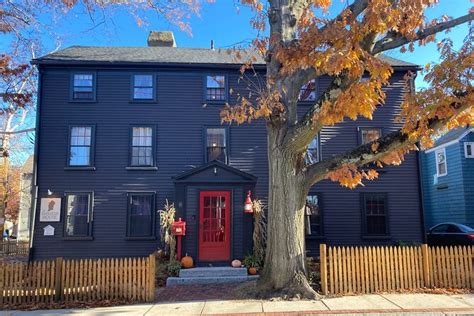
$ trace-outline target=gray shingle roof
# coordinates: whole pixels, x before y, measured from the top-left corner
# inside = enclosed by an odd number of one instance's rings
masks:
[[[454,140],[456,140],[460,137],[467,131],[471,129],[471,126],[467,125],[469,126],[457,128],[449,131],[435,141],[434,147],[437,147],[444,144]]]
[[[34,60],[33,63],[48,64],[64,64],[87,63],[123,64],[136,63],[163,64],[210,64],[233,65],[240,64],[249,60],[253,55],[256,59],[255,64],[264,64],[263,60],[254,50],[238,50],[242,57],[236,58],[235,50],[223,49],[187,48],[171,47],[103,47],[81,46],[72,46],[44,56]],[[398,67],[411,67],[416,68],[418,65],[402,61],[382,54],[380,58],[388,62],[393,66]]]

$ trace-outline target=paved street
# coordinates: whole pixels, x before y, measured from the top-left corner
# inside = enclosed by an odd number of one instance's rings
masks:
[[[144,304],[101,308],[41,311],[25,312],[20,311],[2,312],[1,316],[42,315],[56,315],[63,314],[86,315],[173,315],[215,315],[219,314],[244,315],[305,315],[309,314],[328,315],[335,315],[339,314],[348,315],[354,314],[387,315],[455,315],[459,314],[474,315],[474,294],[453,295],[419,294],[386,294],[382,295],[373,295],[351,296],[324,299],[320,301],[269,301],[247,300],[243,301],[223,300],[205,300],[199,301]]]

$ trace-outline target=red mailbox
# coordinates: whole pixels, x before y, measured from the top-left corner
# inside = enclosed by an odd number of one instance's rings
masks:
[[[176,236],[185,236],[186,230],[186,222],[179,218],[178,221],[174,221],[172,225],[172,234]]]
[[[181,247],[182,241],[181,242],[182,236],[185,236],[186,230],[186,222],[179,218],[178,221],[174,221],[171,228],[172,232],[173,235],[177,236],[177,259],[180,260],[181,258],[181,251],[182,245]]]

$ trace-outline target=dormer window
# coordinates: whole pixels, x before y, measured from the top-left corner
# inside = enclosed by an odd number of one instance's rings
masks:
[[[226,77],[223,75],[207,75],[206,80],[206,101],[225,101],[226,99]]]
[[[315,101],[316,99],[316,81],[317,80],[313,79],[301,87],[299,95],[299,101]]]

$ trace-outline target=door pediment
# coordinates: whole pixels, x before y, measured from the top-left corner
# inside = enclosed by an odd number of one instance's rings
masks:
[[[219,183],[254,183],[257,181],[257,177],[233,167],[227,165],[219,161],[212,161],[202,166],[196,167],[182,173],[174,177],[173,178],[174,182],[193,183],[210,183],[214,182]]]

